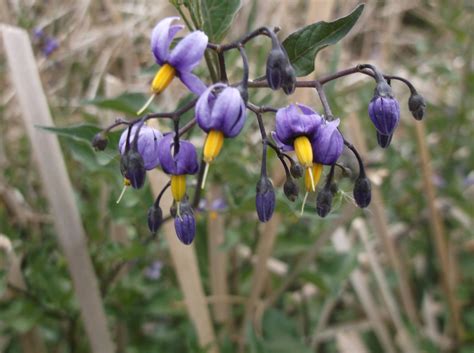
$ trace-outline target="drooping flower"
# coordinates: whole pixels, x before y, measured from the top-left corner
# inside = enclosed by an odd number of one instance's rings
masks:
[[[368,110],[369,116],[378,132],[382,135],[388,136],[392,135],[400,120],[400,110],[398,101],[393,97],[391,88],[385,80],[378,82],[374,96],[369,104]]]
[[[179,140],[179,147],[175,146],[174,133],[171,133],[164,136],[159,143],[158,148],[158,155],[163,171],[171,176],[171,191],[174,199],[177,203],[178,207],[178,217],[179,215],[179,207],[180,203],[184,198],[186,194],[186,174],[195,174],[199,169],[196,150],[193,144],[184,140]]]
[[[139,129],[140,124],[134,124],[130,133],[129,144],[133,145],[136,136],[137,130],[139,128],[138,132],[137,149],[138,153],[142,156],[144,163],[145,170],[150,170],[159,166],[158,149],[158,143],[163,137],[162,133],[156,129],[143,124]],[[125,129],[120,137],[118,149],[121,154],[125,153],[127,143],[128,129]]]
[[[201,95],[196,104],[195,110],[197,123],[204,131],[208,133],[203,150],[203,158],[206,164],[205,174],[204,174],[202,186],[203,188],[206,178],[209,164],[217,157],[223,145],[224,138],[232,138],[236,136],[241,132],[246,120],[246,107],[244,102],[238,89],[221,83],[218,83],[211,86]]]
[[[289,106],[279,109],[276,114],[276,131],[272,133],[273,138],[280,149],[284,151],[288,151],[295,150],[297,158],[300,164],[309,171],[310,175],[312,173],[313,159],[313,150],[311,144],[311,140],[313,140],[323,120],[321,116],[310,108],[301,104],[294,105],[290,104]],[[315,189],[314,182],[312,186],[313,192]]]
[[[340,122],[339,118],[331,121],[324,121],[319,127],[312,141],[313,159],[315,163],[326,165],[334,165],[342,153],[344,145],[344,140],[338,128]]]
[[[195,31],[185,36],[170,52],[170,45],[176,35],[185,26],[181,25],[172,25],[173,21],[179,20],[179,17],[169,17],[160,21],[155,27],[152,32],[151,39],[151,49],[157,63],[161,66],[154,78],[151,85],[151,90],[153,94],[149,100],[137,114],[140,115],[148,106],[155,95],[159,94],[166,89],[174,77],[178,77],[189,90],[199,96],[206,88],[204,84],[192,71],[199,63],[204,55],[208,41],[207,35],[201,31]]]

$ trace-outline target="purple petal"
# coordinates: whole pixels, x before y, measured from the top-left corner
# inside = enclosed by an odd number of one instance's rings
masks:
[[[179,30],[185,27],[182,25],[171,25],[172,21],[179,20],[179,17],[167,17],[159,22],[155,27],[152,32],[151,39],[151,49],[158,63],[162,65],[167,61],[169,52],[169,47],[173,38]]]
[[[195,109],[195,114],[197,123],[201,129],[208,133],[211,129],[211,110],[213,106],[216,99],[215,95],[211,92],[216,88],[221,86],[225,87],[225,85],[220,83],[213,85],[206,89],[200,96],[196,104]]]
[[[222,131],[226,137],[235,137],[242,129],[244,125],[246,116],[245,106],[241,97],[238,89],[231,87],[226,87],[219,95],[216,100],[213,109],[212,107],[211,118],[212,124],[214,129]]]
[[[163,137],[160,131],[145,125],[140,128],[137,145],[137,149],[139,153],[142,157],[144,162],[144,166],[146,170],[150,170],[156,168],[160,164],[158,156],[158,143]],[[125,153],[126,141],[128,133],[128,128],[123,131],[123,132],[120,138],[119,143],[119,151],[122,155]],[[132,128],[130,136],[130,145],[132,144],[135,138],[136,132],[139,124],[135,124]]]
[[[318,116],[320,115],[311,108],[310,107],[303,104],[297,103],[297,105],[300,109],[303,114],[308,115],[318,115]]]
[[[321,123],[322,119],[318,114],[313,112],[310,108],[303,106],[303,113],[294,105],[292,104],[287,107],[279,109],[276,115],[276,132],[281,142],[288,145],[292,145],[295,138],[302,136],[306,136],[311,139],[313,137]],[[311,114],[304,114],[309,113]]]
[[[283,152],[293,151],[294,149],[293,145],[287,145],[282,142],[281,141],[278,137],[275,131],[272,131],[271,134],[272,138],[279,149]]]
[[[190,72],[181,72],[180,71],[179,76],[180,79],[183,83],[190,91],[196,95],[200,95],[205,91],[207,87],[206,86],[197,76]]]
[[[158,151],[158,155],[163,171],[168,174],[174,175],[195,174],[199,168],[197,158],[197,154],[194,146],[189,141],[180,140],[179,151],[175,156],[173,151],[174,139],[174,133],[168,134],[159,142]]]
[[[337,119],[322,124],[319,128],[317,133],[312,143],[314,162],[326,165],[333,165],[341,155],[344,145],[343,138],[338,129],[340,121],[341,120]]]
[[[200,31],[194,31],[182,39],[176,46],[169,55],[168,62],[179,71],[184,72],[182,71],[188,72],[192,71],[199,63],[203,56],[207,46],[208,38],[204,32]]]

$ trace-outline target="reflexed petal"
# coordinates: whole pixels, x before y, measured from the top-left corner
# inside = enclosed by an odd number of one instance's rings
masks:
[[[189,141],[180,140],[180,145],[179,152],[175,155],[173,155],[174,133],[169,133],[159,142],[158,151],[158,155],[163,171],[168,174],[174,175],[195,174],[199,168],[197,158],[197,154],[194,146]]]
[[[143,125],[140,130],[138,139],[137,148],[138,152],[142,157],[144,161],[144,165],[146,170],[150,170],[158,166],[159,166],[158,149],[158,143],[163,137],[160,131],[145,125]],[[119,143],[119,151],[121,154],[125,153],[126,141],[128,133],[128,128],[123,131],[123,132],[120,138]],[[132,128],[130,136],[130,147],[135,139],[135,135],[139,124],[135,124]]]
[[[200,95],[205,91],[207,87],[206,86],[198,77],[190,72],[179,72],[179,77],[185,86],[193,93],[199,96]]]
[[[169,47],[173,38],[179,30],[185,27],[181,25],[171,25],[172,21],[179,20],[179,17],[169,17],[160,21],[155,27],[152,32],[151,39],[151,49],[157,61],[161,66],[168,59]]]
[[[293,140],[299,136],[306,136],[311,139],[313,137],[321,123],[322,119],[318,114],[313,112],[309,107],[303,106],[302,110],[303,114],[296,106],[292,104],[287,107],[279,109],[276,115],[276,132],[280,141],[288,145],[293,144]]]
[[[195,109],[195,113],[197,122],[201,129],[208,133],[212,128],[211,111],[213,107],[216,100],[215,95],[211,92],[216,88],[226,87],[223,83],[218,83],[211,86],[204,91],[200,96],[196,104]]]
[[[245,122],[245,107],[239,91],[238,89],[231,87],[227,87],[218,95],[211,113],[212,129],[214,129],[222,131],[226,137],[234,137],[240,132]]]
[[[337,119],[336,120],[327,122],[320,126],[314,140],[312,141],[313,157],[314,162],[326,165],[331,165],[335,163],[342,153],[344,143],[343,138],[337,128],[341,120]]]
[[[272,131],[271,134],[272,138],[279,149],[283,152],[293,151],[294,149],[293,145],[288,145],[283,143],[278,137],[277,133],[274,131]]]
[[[303,114],[308,115],[318,115],[318,116],[320,115],[311,108],[310,107],[303,104],[297,103],[297,105],[300,109]]]
[[[198,65],[204,54],[208,41],[207,35],[201,31],[194,31],[182,39],[171,52],[168,59],[168,62],[179,71],[185,71],[190,72]]]

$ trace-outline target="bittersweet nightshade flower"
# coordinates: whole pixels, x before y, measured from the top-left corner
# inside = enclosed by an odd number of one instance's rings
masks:
[[[274,90],[277,90],[281,87],[287,95],[288,95],[294,92],[296,84],[296,77],[295,72],[289,60],[286,52],[279,42],[274,42],[266,63],[266,77],[269,87]]]
[[[422,120],[424,116],[426,107],[426,103],[423,97],[415,91],[410,95],[408,102],[408,106],[413,116],[416,120]]]
[[[185,27],[182,25],[172,25],[172,21],[179,20],[179,17],[169,17],[160,21],[155,27],[152,32],[151,39],[151,49],[157,63],[161,66],[154,78],[151,85],[151,90],[153,94],[145,105],[137,114],[140,115],[148,106],[155,95],[159,94],[167,88],[175,76],[178,77],[189,90],[199,96],[206,88],[204,84],[192,71],[199,63],[204,55],[208,40],[207,35],[201,31],[195,31],[187,35],[170,51],[170,46],[173,39],[180,30]]]
[[[398,101],[393,96],[391,88],[385,80],[382,80],[377,83],[374,96],[369,104],[368,110],[369,116],[378,132],[383,135],[387,136],[392,135],[400,120],[400,110]]]
[[[311,173],[313,164],[313,152],[311,142],[322,122],[322,117],[310,108],[301,104],[294,105],[290,104],[289,106],[279,109],[276,114],[276,131],[272,134],[273,138],[280,149],[284,151],[288,151],[295,150],[299,163]],[[312,185],[312,190],[315,191],[315,185]]]
[[[196,225],[195,221],[194,212],[191,206],[187,202],[183,202],[180,213],[174,219],[175,230],[177,235],[179,239],[183,244],[187,245],[191,244],[195,236],[196,230]]]
[[[177,202],[178,208],[177,214],[179,218],[180,210],[180,203],[184,198],[186,194],[186,174],[195,174],[199,169],[196,150],[193,144],[184,140],[179,140],[179,148],[175,146],[174,133],[171,133],[164,136],[159,143],[158,148],[158,155],[163,171],[171,176],[171,190],[174,200]]]
[[[201,95],[196,104],[195,112],[197,124],[208,134],[203,149],[203,158],[206,164],[203,180],[201,187],[204,187],[209,165],[218,155],[223,145],[224,138],[231,138],[236,136],[241,132],[246,120],[246,107],[244,102],[238,89],[221,83],[218,83],[211,86]]]
[[[158,149],[158,143],[163,137],[162,133],[158,130],[141,123],[136,123],[132,128],[130,134],[130,147],[134,144],[138,128],[138,139],[136,145],[137,152],[142,156],[144,163],[145,170],[151,170],[159,166]],[[127,143],[128,129],[125,129],[120,138],[118,148],[121,154],[125,153]]]
[[[304,212],[305,205],[309,194],[311,191],[315,191],[315,188],[318,184],[320,180],[322,173],[323,169],[323,165],[318,163],[315,163],[311,168],[307,168],[305,172],[304,178],[305,190],[306,190],[301,209],[301,216]]]
[[[262,175],[256,186],[256,208],[258,217],[261,222],[266,222],[270,220],[273,214],[275,208],[275,204],[276,198],[272,182],[267,176]]]
[[[334,165],[342,153],[344,145],[344,141],[342,136],[338,129],[340,121],[341,120],[337,119],[332,121],[324,121],[319,127],[311,142],[313,153],[313,161],[316,163],[326,165]]]

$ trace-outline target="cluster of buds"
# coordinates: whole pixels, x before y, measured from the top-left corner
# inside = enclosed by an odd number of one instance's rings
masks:
[[[106,133],[116,126],[127,125],[121,136],[118,148],[121,156],[120,167],[125,187],[140,188],[144,185],[147,171],[160,167],[170,178],[148,211],[147,217],[149,230],[155,234],[164,220],[160,202],[164,193],[170,189],[174,201],[170,211],[178,238],[183,244],[191,244],[196,234],[195,210],[199,203],[200,190],[204,189],[209,167],[219,155],[226,139],[232,139],[240,134],[246,122],[248,110],[255,114],[262,138],[261,174],[256,186],[256,213],[261,222],[268,222],[274,213],[276,200],[275,188],[267,173],[267,151],[269,146],[275,151],[285,170],[286,180],[283,186],[284,195],[293,203],[298,199],[300,188],[296,179],[303,178],[305,191],[301,210],[302,214],[309,194],[316,192],[316,213],[323,218],[331,211],[334,196],[338,190],[334,171],[336,166],[344,168],[338,161],[345,147],[352,151],[358,162],[359,172],[355,180],[353,192],[355,203],[362,208],[368,207],[371,199],[371,186],[361,158],[355,147],[345,139],[339,129],[340,119],[333,116],[322,88],[323,84],[349,74],[362,73],[374,77],[376,82],[375,94],[368,106],[369,117],[375,126],[378,144],[384,148],[388,147],[400,119],[400,107],[392,92],[389,79],[405,82],[411,90],[409,109],[418,121],[423,117],[426,105],[423,99],[409,82],[399,77],[382,75],[373,65],[360,65],[351,70],[346,70],[315,81],[297,81],[295,71],[284,48],[273,30],[263,27],[248,34],[238,41],[223,45],[210,43],[205,33],[199,30],[189,33],[170,50],[173,39],[185,26],[174,24],[178,17],[170,17],[159,22],[153,30],[151,37],[151,51],[160,67],[151,84],[151,97],[138,113],[141,117],[131,121],[120,119],[114,124],[94,137],[93,146],[99,150],[104,150],[108,142]],[[280,108],[260,107],[249,102],[248,87],[268,87],[291,95],[298,86],[316,88],[325,111],[322,115],[307,105],[293,104]],[[166,89],[176,76],[197,98],[173,113],[152,113],[141,116],[148,108],[154,98]],[[249,81],[249,69],[244,44],[260,34],[271,38],[272,46],[266,62],[266,81]],[[221,80],[207,86],[192,72],[202,59],[206,49],[214,50],[219,57]],[[194,144],[181,138],[186,129],[180,126],[180,115],[194,108],[195,117],[186,127],[197,124],[206,135],[200,159]],[[226,77],[224,53],[230,50],[239,50],[244,70],[242,80],[236,84],[230,84]],[[147,125],[147,120],[167,117],[174,122],[174,131],[163,134],[158,130]],[[188,197],[186,177],[197,173],[198,179],[193,201]],[[274,129],[268,137],[263,118],[264,113],[275,114]],[[328,170],[324,185],[318,188],[325,166]]]

